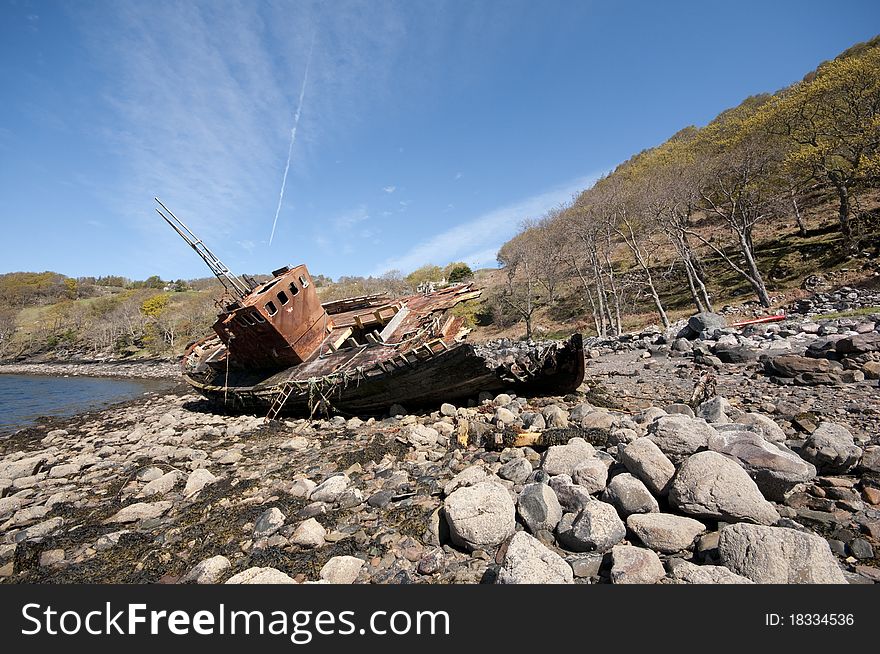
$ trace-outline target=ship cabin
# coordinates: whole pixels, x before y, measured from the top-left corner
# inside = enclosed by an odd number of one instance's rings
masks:
[[[231,361],[248,361],[248,367],[268,369],[281,369],[302,363],[312,356],[333,329],[332,320],[320,301],[305,264],[294,267],[285,267],[272,272],[272,279],[256,287],[242,299],[230,304],[212,327],[227,347]]]

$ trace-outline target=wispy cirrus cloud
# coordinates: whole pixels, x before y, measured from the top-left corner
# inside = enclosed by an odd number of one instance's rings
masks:
[[[397,187],[393,185],[388,185],[390,186],[384,186],[382,190],[386,193],[390,194],[394,193]]]
[[[367,89],[380,93],[404,31],[396,8],[353,0],[339,0],[330,12],[318,2],[159,2],[121,2],[71,7],[71,13],[106,83],[101,96],[105,111],[93,127],[109,155],[117,160],[117,181],[100,194],[108,212],[145,234],[142,253],[153,258],[158,268],[179,258],[177,249],[167,247],[174,234],[157,228],[151,198],[157,194],[198,233],[211,241],[244,242],[251,231],[269,234],[290,140],[290,121],[302,86],[308,52],[314,37],[314,52],[306,96],[276,240],[291,232],[284,222],[296,213],[296,179],[307,176],[317,145],[330,134],[337,135],[355,120]],[[251,248],[239,251],[257,258],[266,241],[260,240]]]
[[[388,270],[396,269],[406,273],[428,263],[443,265],[452,261],[463,260],[471,265],[484,266],[494,263],[496,253],[503,243],[515,234],[524,220],[541,216],[550,209],[570,200],[579,192],[593,185],[602,174],[596,173],[576,180],[533,196],[493,210],[439,233],[415,246],[400,256],[387,259],[375,269],[374,274],[380,274]]]

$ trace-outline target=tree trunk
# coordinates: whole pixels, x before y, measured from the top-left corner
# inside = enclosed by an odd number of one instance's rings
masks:
[[[771,303],[767,289],[753,254],[751,240],[747,234],[740,234],[741,251],[745,258],[750,275],[748,280],[755,291],[762,306],[766,308],[770,307]]]
[[[846,249],[851,252],[855,250],[854,236],[851,221],[851,200],[846,185],[835,175],[830,178],[837,191],[839,199],[839,213],[838,211],[840,229],[843,236]]]
[[[797,199],[797,195],[794,188],[789,189],[791,203],[799,230],[800,236],[805,237],[809,234],[808,233]]]

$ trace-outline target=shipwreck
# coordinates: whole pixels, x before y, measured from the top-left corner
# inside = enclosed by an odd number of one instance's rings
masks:
[[[463,318],[450,312],[456,305],[479,297],[482,291],[469,284],[428,285],[417,293],[401,297],[379,294],[322,303],[306,265],[286,266],[273,271],[270,280],[261,283],[249,277],[234,275],[181,220],[157,199],[157,212],[199,255],[226,289],[212,333],[187,347],[181,363],[184,380],[207,399],[231,409],[268,415],[329,413],[370,414],[386,413],[393,404],[416,407],[477,396],[482,391],[497,392],[509,390],[524,394],[564,393],[573,391],[583,382],[585,361],[580,333],[565,340],[520,346],[516,356],[503,354],[465,341],[468,331]]]

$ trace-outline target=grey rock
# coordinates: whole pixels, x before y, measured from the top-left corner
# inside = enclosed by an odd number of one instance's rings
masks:
[[[335,502],[343,495],[350,485],[350,478],[346,475],[335,475],[327,479],[312,490],[308,497],[311,502],[324,502],[331,504]]]
[[[443,489],[444,495],[449,496],[457,489],[474,485],[481,482],[493,480],[495,478],[485,468],[479,465],[474,465],[466,468],[453,477],[450,481],[445,484]]]
[[[643,482],[629,473],[623,473],[614,477],[608,485],[602,496],[602,500],[611,504],[616,508],[620,516],[624,519],[634,513],[646,513],[659,511],[658,503]]]
[[[545,453],[542,463],[542,469],[550,476],[564,474],[572,476],[576,468],[585,460],[594,457],[595,449],[581,437],[574,437],[567,444],[549,447]]]
[[[612,550],[612,559],[613,563],[610,575],[613,584],[654,584],[666,576],[665,569],[657,554],[650,550],[627,545],[615,545]]]
[[[553,489],[546,484],[533,483],[525,486],[517,499],[517,512],[532,534],[536,534],[540,530],[554,531],[563,514],[562,508]]]
[[[533,471],[531,463],[526,458],[517,458],[505,463],[498,471],[498,476],[513,482],[516,484],[524,484]]]
[[[168,501],[160,501],[151,503],[135,503],[125,507],[104,522],[107,523],[127,523],[156,518],[161,516],[172,507],[172,502]]]
[[[694,519],[665,513],[643,513],[630,515],[626,521],[627,527],[649,548],[664,553],[673,553],[690,548],[697,537],[706,531],[706,526]]]
[[[592,551],[605,552],[624,539],[626,534],[626,528],[613,506],[604,502],[593,500],[578,514],[565,514],[557,527],[559,542],[567,549],[577,552],[585,552]]]
[[[591,458],[585,460],[575,468],[572,475],[574,483],[587,489],[589,493],[597,493],[603,490],[607,486],[608,470],[606,464],[597,458]]]
[[[571,566],[560,556],[548,548],[535,538],[523,532],[518,532],[513,537],[508,545],[497,579],[498,584],[573,584],[573,572]]]
[[[594,501],[588,488],[573,483],[572,478],[567,475],[558,475],[553,477],[549,481],[549,485],[555,492],[560,503],[566,512],[571,513],[579,513],[589,502]]]
[[[198,468],[189,474],[184,490],[184,496],[189,497],[194,495],[199,492],[207,485],[215,483],[219,478],[206,469],[202,468]]]
[[[449,403],[443,403],[440,408],[440,412],[442,416],[452,417],[456,416],[457,410],[455,406]]]
[[[669,566],[669,579],[675,583],[692,584],[753,584],[754,582],[743,576],[734,573],[722,566],[706,565],[697,565],[681,559],[671,559]]]
[[[652,492],[657,495],[665,494],[669,483],[675,474],[675,467],[672,462],[650,438],[643,437],[636,440],[623,448],[620,453],[620,460],[629,472],[641,480],[648,488]]]
[[[181,578],[180,583],[209,584],[216,584],[225,574],[231,567],[231,562],[225,556],[217,555],[204,560],[199,563],[195,566]]]
[[[673,415],[683,415],[690,418],[694,418],[695,414],[693,410],[689,405],[680,403],[675,403],[664,407],[664,411],[668,414]]]
[[[164,494],[172,490],[179,480],[179,472],[171,471],[148,483],[140,490],[139,497],[151,497],[149,496]]]
[[[763,415],[756,413],[746,413],[736,418],[736,423],[741,424],[749,428],[748,430],[760,434],[765,440],[776,443],[781,443],[785,441],[787,437],[784,431],[771,419]]]
[[[515,532],[515,506],[506,488],[497,482],[485,481],[472,486],[456,489],[445,501],[444,512],[453,543],[471,550],[497,546]]]
[[[785,495],[798,484],[806,482],[816,477],[816,468],[783,445],[768,442],[760,435],[745,431],[730,431],[711,436],[708,442],[710,450],[724,454],[738,461],[757,485],[765,497],[780,502],[784,500]]]
[[[285,523],[286,517],[278,508],[273,507],[263,512],[257,519],[254,528],[254,535],[256,538],[269,537],[283,527]]]
[[[755,483],[737,462],[717,452],[706,451],[692,455],[683,463],[670,487],[669,498],[671,505],[686,514],[728,521],[750,521],[765,524],[775,523],[780,517],[775,508],[764,499]]]
[[[251,567],[229,578],[225,583],[233,585],[242,584],[296,584],[295,580],[278,569],[270,567]]]
[[[689,456],[699,451],[706,449],[709,437],[717,433],[705,420],[698,418],[691,418],[681,415],[671,415],[660,417],[648,426],[648,436],[673,463],[679,463]]]
[[[735,573],[746,577],[757,583],[847,583],[826,540],[816,535],[782,527],[773,527],[740,523],[725,527],[720,534],[718,551],[721,563]]]
[[[565,428],[569,426],[569,416],[568,412],[558,405],[551,405],[543,408],[542,413],[547,428]]]
[[[308,518],[298,526],[290,537],[290,542],[297,545],[316,548],[323,546],[325,542],[326,530],[315,518]]]
[[[723,424],[731,422],[731,420],[727,413],[732,407],[725,397],[717,396],[701,403],[696,412],[696,416],[705,419],[708,423],[719,424]]]
[[[839,474],[847,472],[857,465],[862,455],[862,451],[854,442],[852,434],[843,426],[830,422],[821,422],[817,428],[806,440],[800,451],[803,458],[813,463],[816,467],[820,474]]]
[[[326,562],[319,573],[320,578],[324,581],[331,584],[350,584],[355,581],[361,569],[364,565],[364,561],[358,557],[346,556],[334,556]]]

